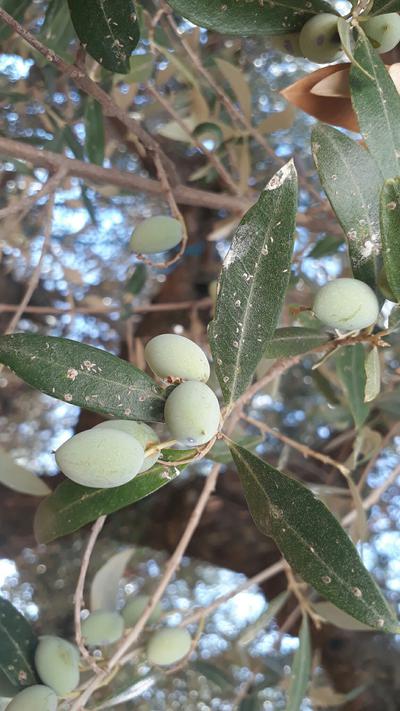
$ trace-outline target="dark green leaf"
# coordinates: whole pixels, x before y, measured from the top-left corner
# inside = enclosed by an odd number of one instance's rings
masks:
[[[51,495],[42,501],[37,510],[34,521],[34,532],[39,543],[47,543],[77,530],[104,514],[110,514],[134,503],[153,493],[177,477],[183,467],[166,467],[161,464],[156,464],[152,469],[136,476],[133,480],[122,486],[106,489],[84,487],[67,480],[61,483]],[[164,458],[167,461],[173,457],[172,461],[186,460],[188,456],[188,451],[170,450],[163,450]]]
[[[380,251],[379,199],[382,183],[382,179],[377,166],[367,151],[335,128],[325,125],[319,125],[314,128],[312,136],[312,152],[322,185],[347,238],[353,275],[376,289],[381,262]]]
[[[272,339],[269,343],[265,352],[264,356],[270,359],[290,356],[305,353],[323,344],[327,343],[330,339],[328,335],[311,328],[299,327],[284,327],[276,330]]]
[[[79,142],[74,132],[69,126],[65,126],[63,130],[63,136],[67,145],[77,159],[82,160],[84,159],[84,153],[83,146]]]
[[[79,38],[89,54],[105,68],[113,72],[128,73],[130,68],[130,55],[138,43],[140,36],[138,23],[134,5],[131,0],[73,0],[68,0],[72,21]]]
[[[155,422],[163,420],[164,394],[149,376],[125,361],[105,351],[68,339],[20,333],[22,334],[0,336],[0,362],[8,366],[21,378],[31,386],[53,397],[89,410],[124,419],[135,419]]]
[[[303,618],[299,636],[299,647],[295,654],[292,667],[292,674],[288,694],[288,698],[286,707],[286,711],[299,711],[302,702],[305,696],[309,682],[311,670],[311,645],[308,618],[306,614],[303,614]]]
[[[97,219],[95,207],[90,197],[89,196],[87,187],[85,184],[81,184],[81,191],[82,201],[90,217],[93,224],[97,226]]]
[[[11,15],[19,22],[23,21],[24,16],[25,12],[30,5],[32,0],[0,0],[0,7]],[[0,25],[0,41],[6,39],[13,34],[13,30],[4,24]]]
[[[238,711],[262,711],[263,705],[256,694],[251,694],[242,699],[238,707]]]
[[[190,665],[190,668],[196,671],[200,675],[204,676],[216,686],[225,692],[232,692],[234,686],[234,682],[231,676],[226,673],[226,671],[221,669],[214,664],[201,660],[197,660]]]
[[[393,12],[400,12],[400,0],[374,0],[371,12],[371,15],[383,14]]]
[[[350,86],[353,104],[358,120],[361,132],[372,156],[379,167],[382,174],[385,178],[392,178],[400,175],[400,122],[398,118],[400,114],[400,97],[394,84],[383,62],[365,35],[361,34],[354,53],[356,61],[366,70],[362,71],[357,65],[353,65],[350,72]]]
[[[328,234],[317,242],[307,256],[314,259],[317,259],[332,255],[337,253],[339,248],[343,244],[343,240],[339,237],[335,235]]]
[[[327,507],[320,501],[303,485],[283,474],[267,463],[234,443],[230,443],[233,458],[236,464],[250,511],[257,526],[262,533],[273,538],[288,562],[299,575],[322,595],[357,619],[377,629],[393,632],[400,629],[394,614],[387,604],[375,582],[360,560],[356,549],[346,533]]]
[[[21,688],[38,683],[34,666],[34,655],[37,639],[29,623],[8,600],[0,596],[0,670],[12,685]]]
[[[210,343],[217,375],[226,402],[229,407],[245,390],[251,382],[254,372],[277,326],[289,279],[294,237],[295,221],[297,206],[297,173],[291,160],[271,179],[256,204],[245,215],[235,233],[230,250],[224,261],[220,278],[215,317],[210,326]]]
[[[70,56],[67,51],[68,46],[72,39],[77,38],[71,20],[67,3],[63,0],[50,0],[46,12],[45,18],[39,36],[43,43],[48,47],[57,52],[57,54],[67,60],[69,60]],[[47,60],[42,58],[41,63],[45,63]]]
[[[140,263],[135,266],[135,271],[129,279],[125,287],[126,291],[134,295],[139,294],[143,288],[146,282],[147,276],[147,267],[142,263]]]
[[[369,407],[364,401],[365,387],[366,383],[365,362],[365,352],[362,344],[355,344],[357,345],[340,348],[336,357],[337,371],[345,392],[347,404],[352,414],[355,423],[357,427],[361,427],[367,418],[369,413]]]
[[[397,330],[400,326],[400,305],[396,305],[392,310],[390,313],[388,321],[388,325],[390,329]]]
[[[104,161],[105,138],[104,131],[104,125],[102,108],[97,101],[89,97],[86,103],[85,118],[85,142],[86,154],[92,164],[102,165]]]
[[[381,195],[380,206],[383,258],[387,279],[390,288],[397,301],[400,301],[400,177],[385,181]]]
[[[323,0],[310,0],[306,3],[302,0],[274,0],[274,3],[243,0],[230,0],[225,3],[220,0],[167,0],[174,10],[197,25],[209,28],[221,33],[243,36],[256,35],[276,35],[299,31],[308,19],[319,12],[335,12],[332,6]]]

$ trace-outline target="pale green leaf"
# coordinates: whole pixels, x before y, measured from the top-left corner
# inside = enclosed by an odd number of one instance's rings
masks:
[[[383,258],[387,280],[392,293],[397,300],[400,301],[400,178],[386,180],[381,192],[380,207],[380,214],[382,238]]]
[[[308,618],[306,614],[303,614],[303,618],[299,636],[299,646],[295,654],[292,667],[292,673],[287,700],[286,711],[299,711],[302,702],[306,693],[310,678],[311,668],[311,645]]]
[[[45,496],[50,493],[50,489],[42,479],[31,471],[17,464],[11,455],[0,446],[0,483],[14,490],[25,494],[29,494],[35,496]]]
[[[300,327],[285,327],[276,329],[273,337],[269,343],[265,352],[265,357],[269,359],[292,356],[305,353],[326,343],[330,340],[329,335],[312,328]]]
[[[374,400],[379,395],[381,387],[381,368],[378,348],[374,346],[367,355],[365,359],[365,369],[366,377],[364,401],[368,403]]]
[[[337,373],[341,381],[346,397],[346,401],[352,415],[355,423],[358,428],[362,426],[367,418],[369,413],[369,407],[364,401],[366,379],[365,368],[365,352],[362,344],[355,344],[357,345],[342,347],[339,351],[336,356]]]
[[[128,563],[135,549],[131,547],[115,554],[108,559],[105,564],[98,569],[92,581],[90,593],[90,609],[92,612],[96,610],[115,610],[117,603],[117,596],[121,579]]]
[[[240,68],[220,58],[216,58],[216,63],[225,80],[227,81],[236,97],[241,108],[246,117],[250,119],[252,114],[252,97],[248,80],[246,78]]]
[[[343,629],[355,631],[371,631],[371,627],[355,619],[342,610],[341,610],[332,603],[327,601],[313,603],[313,608],[317,614],[327,622]]]

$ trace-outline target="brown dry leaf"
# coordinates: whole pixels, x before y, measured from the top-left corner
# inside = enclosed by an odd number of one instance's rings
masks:
[[[359,132],[357,119],[352,107],[350,98],[327,95],[318,95],[312,92],[315,86],[327,78],[337,73],[342,73],[346,70],[349,71],[350,67],[350,63],[344,63],[327,66],[315,71],[292,84],[281,92],[284,97],[291,103],[305,112],[323,122],[333,125],[342,127],[355,132]]]
[[[191,112],[197,120],[198,124],[209,120],[209,108],[207,102],[199,90],[194,86],[191,92]]]

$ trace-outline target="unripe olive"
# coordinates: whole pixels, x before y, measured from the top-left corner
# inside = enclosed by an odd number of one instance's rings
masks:
[[[277,35],[270,38],[270,43],[273,48],[290,55],[296,57],[304,57],[303,53],[300,47],[300,33],[290,33],[288,34]]]
[[[25,689],[19,693],[14,698],[6,707],[6,711],[56,711],[57,707],[57,696],[52,689],[47,686],[41,685],[35,685]]]
[[[144,462],[144,450],[140,443],[132,436],[115,429],[102,429],[94,428],[75,435],[61,446],[55,453],[57,464],[66,476],[75,482],[89,487],[110,488],[124,484],[131,480],[139,471]]]
[[[218,432],[220,419],[220,409],[217,397],[206,384],[195,381],[188,381],[177,386],[172,392],[167,399],[164,412],[165,422],[172,435],[177,441],[186,446],[199,445],[206,443]]]
[[[159,437],[150,426],[144,423],[128,420],[108,420],[97,425],[92,429],[98,429],[102,428],[111,429],[116,429],[132,436],[138,441],[143,448],[145,450],[155,445],[159,444]],[[156,463],[160,456],[160,452],[156,452],[146,457],[138,473],[146,471],[152,467]]]
[[[394,12],[372,17],[367,20],[363,23],[363,27],[368,37],[379,53],[385,53],[395,48],[400,40],[400,16]]]
[[[79,653],[77,648],[69,642],[59,637],[53,636],[43,636],[40,639],[35,652],[35,664],[37,672],[42,682],[55,691],[57,695],[62,696],[66,695],[77,687],[79,683]]]
[[[106,610],[97,610],[89,615],[86,619],[83,620],[81,626],[82,636],[87,646],[105,646],[114,643],[123,637],[124,627],[124,621],[121,615],[117,612]]]
[[[375,323],[379,314],[379,306],[378,301],[372,289],[365,283],[356,279],[348,278],[339,278],[328,283],[318,291],[314,301],[313,310],[317,318],[327,326],[344,331],[350,331],[363,329]]]
[[[167,216],[155,216],[144,220],[137,226],[132,235],[131,240],[131,245],[134,250],[139,253],[151,254],[166,251],[178,245],[181,241],[183,236],[182,224],[174,218]]]
[[[210,367],[206,356],[200,347],[188,338],[174,334],[161,334],[151,339],[147,344],[144,351],[144,355],[147,363],[153,372],[161,378],[180,378],[186,380],[193,380],[206,382],[210,374]]]
[[[192,641],[190,634],[185,628],[164,628],[154,633],[149,640],[147,647],[147,658],[149,663],[154,665],[165,666],[171,665],[176,663],[183,659],[189,652],[191,647]]]
[[[143,613],[151,597],[143,594],[134,596],[127,601],[121,613],[127,627],[131,627],[135,625]],[[162,608],[160,603],[158,603],[150,616],[148,622],[150,624],[157,622],[162,614]]]
[[[321,63],[327,63],[335,61],[341,55],[341,44],[337,28],[338,18],[336,15],[329,13],[321,13],[314,16],[305,23],[300,33],[299,42],[301,50],[304,56],[312,62]]]

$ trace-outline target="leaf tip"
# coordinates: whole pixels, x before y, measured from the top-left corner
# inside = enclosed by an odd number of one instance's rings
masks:
[[[290,159],[287,163],[283,165],[277,173],[270,179],[265,188],[266,191],[272,191],[277,189],[281,187],[287,180],[291,180],[297,177],[297,172],[294,164],[294,160]]]

